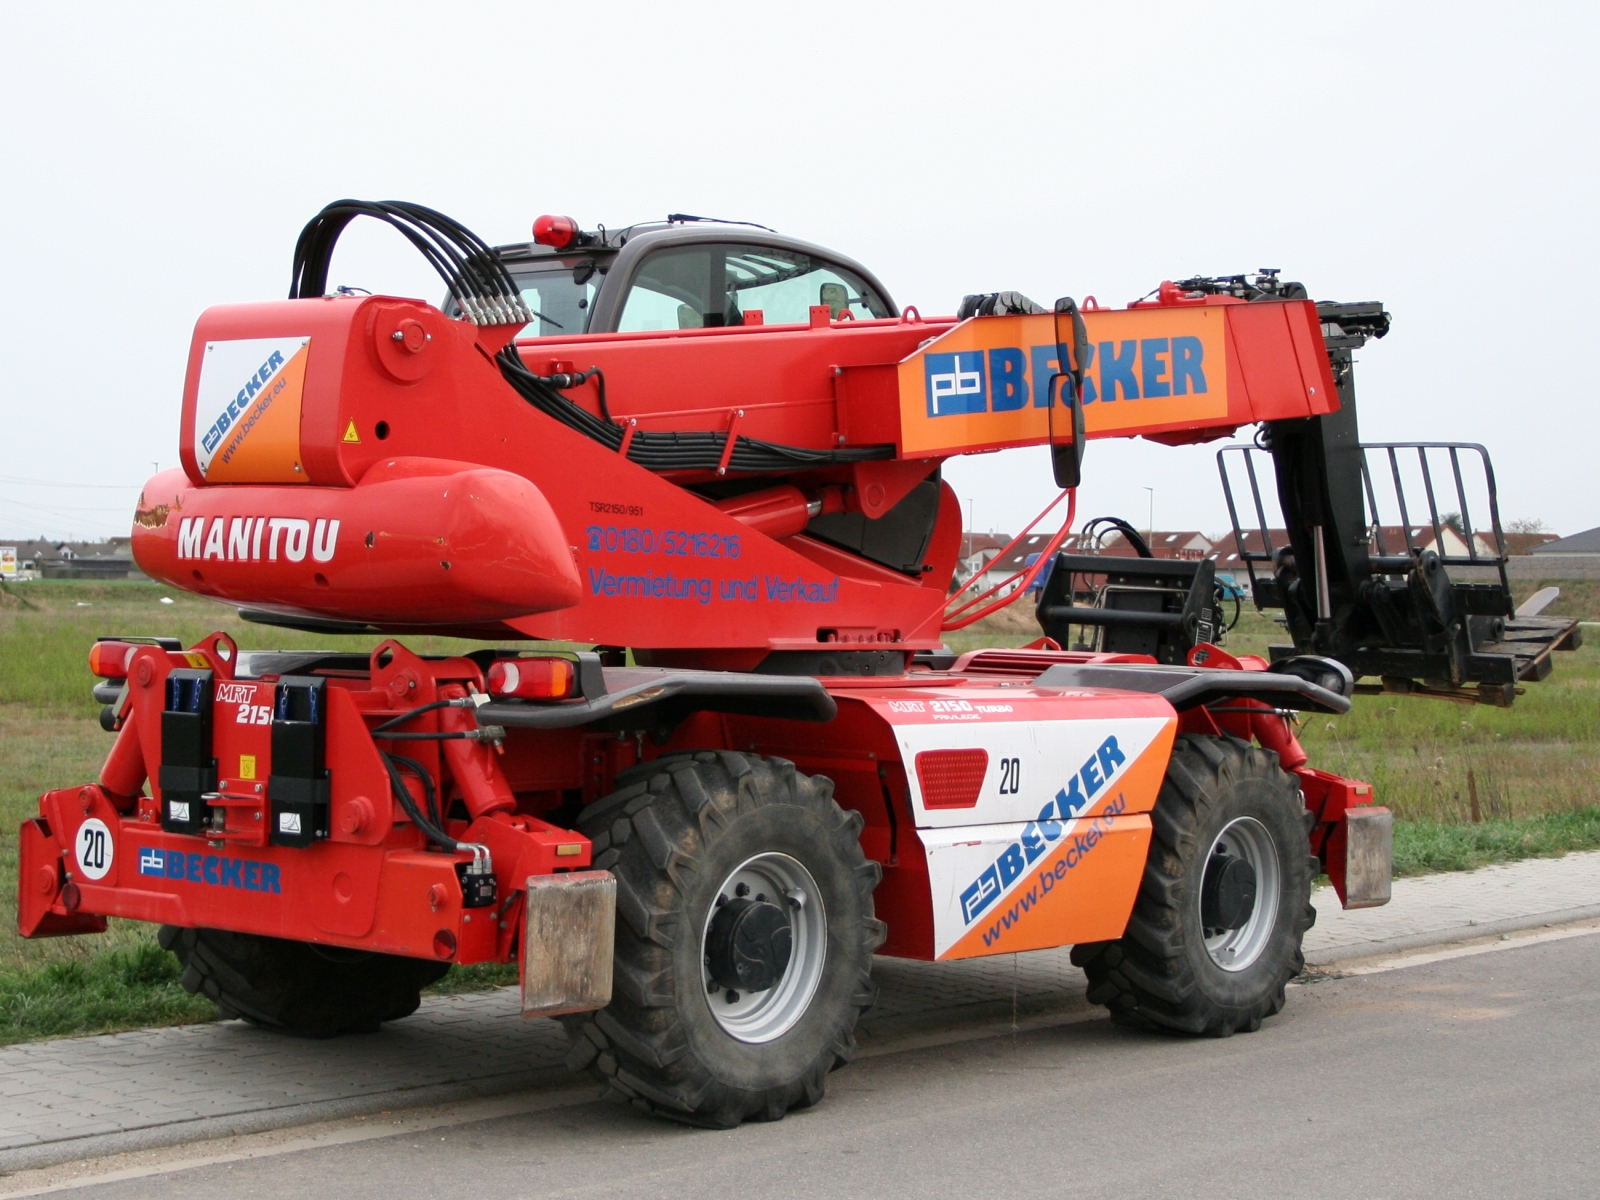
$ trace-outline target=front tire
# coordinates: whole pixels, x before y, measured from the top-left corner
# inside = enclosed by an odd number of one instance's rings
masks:
[[[1143,881],[1125,936],[1117,940],[1074,946],[1071,958],[1089,976],[1088,1000],[1109,1007],[1114,1021],[1175,1033],[1210,1036],[1253,1031],[1285,1005],[1285,985],[1304,969],[1301,940],[1316,918],[1309,899],[1314,859],[1308,856],[1305,809],[1294,779],[1280,768],[1276,755],[1232,737],[1178,736],[1152,816],[1153,835]]]
[[[588,1068],[613,1094],[643,1111],[694,1124],[726,1128],[748,1119],[772,1120],[822,1099],[827,1072],[854,1057],[856,1020],[876,998],[869,967],[886,929],[874,916],[872,896],[882,870],[863,856],[859,841],[862,818],[834,804],[830,780],[800,774],[787,761],[731,752],[701,752],[666,756],[622,773],[619,790],[590,807],[577,824],[593,840],[596,868],[611,870],[618,882],[613,1000],[604,1010],[562,1018],[574,1045],[569,1065]]]

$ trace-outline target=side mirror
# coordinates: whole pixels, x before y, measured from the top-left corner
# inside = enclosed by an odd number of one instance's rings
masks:
[[[1087,359],[1088,343],[1087,329],[1077,305],[1070,296],[1057,299],[1054,307],[1058,371],[1054,379],[1055,391],[1048,410],[1053,474],[1056,485],[1063,489],[1077,488],[1081,480],[1081,467],[1087,442],[1081,392],[1083,365]],[[1056,411],[1063,405],[1071,409],[1071,442],[1057,442]],[[1070,317],[1072,332],[1072,351],[1069,359],[1062,326],[1062,316]]]
[[[1072,489],[1078,487],[1081,481],[1081,467],[1085,446],[1085,434],[1082,408],[1075,396],[1071,402],[1073,414],[1073,440],[1068,445],[1052,442],[1051,449],[1053,474],[1056,487],[1063,489]]]

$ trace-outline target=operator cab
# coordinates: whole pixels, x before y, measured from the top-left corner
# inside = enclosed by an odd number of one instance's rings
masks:
[[[567,338],[582,333],[638,332],[751,325],[807,324],[812,306],[827,305],[834,319],[897,318],[898,310],[881,284],[860,264],[816,246],[752,225],[675,217],[666,222],[642,224],[615,231],[580,232],[567,218],[556,219],[554,236],[549,233],[550,222],[542,218],[535,230],[561,244],[519,243],[496,248],[535,318],[518,336]],[[454,317],[459,312],[452,301],[444,310]]]

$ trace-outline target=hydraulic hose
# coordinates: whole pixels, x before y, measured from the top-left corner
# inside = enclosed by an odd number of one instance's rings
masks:
[[[550,380],[527,369],[512,342],[496,356],[496,362],[509,385],[535,409],[616,452],[621,450],[627,429],[613,420],[599,418],[565,396]],[[893,444],[820,450],[778,444],[736,435],[727,469],[746,473],[791,472],[798,468],[888,459],[895,455]],[[677,432],[635,432],[628,445],[627,460],[653,471],[690,470],[715,470],[721,466],[728,433],[707,431]]]
[[[451,837],[437,824],[423,816],[400,771],[401,765],[409,769],[421,780],[430,815],[438,820],[436,792],[431,778],[426,769],[413,759],[379,751],[391,780],[396,798],[413,823],[432,842],[450,851],[459,850],[463,844]]]

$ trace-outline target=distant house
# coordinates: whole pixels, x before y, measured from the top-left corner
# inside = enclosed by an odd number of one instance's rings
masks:
[[[34,539],[0,540],[0,544],[16,546],[19,570],[36,573],[45,579],[144,579],[131,554],[131,537],[115,537],[103,541],[75,542]]]
[[[1012,541],[1009,535],[981,534],[970,532],[963,533],[955,573],[955,580],[958,585],[965,585],[975,575],[985,573],[992,560]]]
[[[1197,561],[1212,556],[1216,545],[1200,531],[1188,530],[1184,531],[1156,531],[1148,534],[1141,532],[1140,537],[1145,539],[1153,556],[1157,558],[1171,558]],[[1097,546],[1085,544],[1075,552],[1082,553],[1095,553],[1117,556],[1136,556],[1137,552],[1131,542],[1119,531],[1114,529],[1107,532]]]
[[[982,589],[1000,585],[1035,563],[1054,534],[1028,534],[1008,555],[992,557],[986,564]],[[1159,531],[1151,535],[1150,546],[1154,557],[1195,561],[1214,556],[1214,543],[1198,531]],[[1137,557],[1137,552],[1120,531],[1110,530],[1103,538],[1087,539],[1080,534],[1070,534],[1061,546],[1063,552],[1075,554],[1091,554],[1117,558]],[[1013,592],[1022,582],[1017,579],[1008,590]]]
[[[1463,535],[1450,526],[1440,526],[1441,537],[1436,537],[1433,525],[1411,525],[1409,545],[1406,526],[1371,526],[1369,553],[1396,556],[1410,554],[1410,545],[1419,551],[1433,550],[1442,557],[1469,557],[1468,543]],[[1476,556],[1491,559],[1499,556],[1491,533],[1474,533],[1472,551]]]
[[[1156,558],[1172,558],[1198,561],[1212,556],[1215,548],[1214,543],[1198,531],[1186,531],[1168,532],[1164,531],[1150,534],[1150,549]]]
[[[1441,526],[1442,539],[1436,537],[1432,525],[1411,525],[1409,543],[1406,526],[1395,525],[1370,526],[1368,550],[1370,554],[1392,557],[1409,555],[1411,546],[1419,551],[1432,550],[1446,557],[1469,557],[1467,541],[1453,527]],[[1243,549],[1253,554],[1267,554],[1289,546],[1289,535],[1286,529],[1271,529],[1265,542],[1258,530],[1244,531]],[[1219,570],[1242,568],[1245,560],[1235,536],[1231,532],[1218,542],[1217,565]],[[1493,531],[1473,534],[1473,549],[1478,558],[1498,558]],[[1512,554],[1526,552],[1518,548],[1546,535],[1505,534],[1507,553]],[[1527,542],[1516,542],[1520,538],[1531,540]]]
[[[1518,556],[1533,553],[1535,549],[1558,540],[1557,534],[1549,533],[1506,532],[1503,535],[1508,555]],[[1480,533],[1479,537],[1484,537],[1493,545],[1493,535]]]
[[[1600,526],[1570,536],[1549,541],[1531,548],[1528,553],[1537,555],[1592,554],[1600,554]]]
[[[981,591],[999,585],[1034,563],[1054,535],[1053,533],[1027,535],[1007,556],[993,558],[988,564],[981,585]],[[1005,593],[1014,592],[1021,581],[1017,580]],[[1063,546],[1072,551],[1071,540]]]
[[[1215,557],[1218,570],[1228,572],[1245,570],[1245,554],[1267,554],[1289,545],[1289,537],[1287,529],[1269,529],[1265,541],[1259,530],[1244,530],[1242,541],[1231,532],[1218,540],[1215,547]]]

